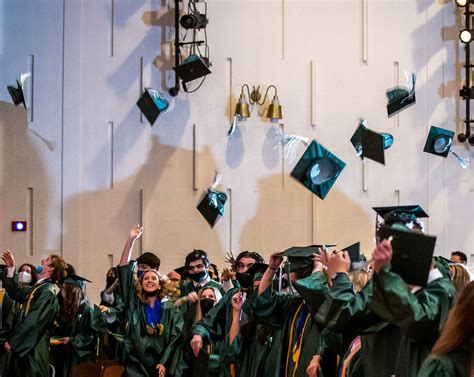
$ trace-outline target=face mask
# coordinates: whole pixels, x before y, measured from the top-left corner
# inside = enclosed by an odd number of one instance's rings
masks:
[[[240,285],[243,289],[248,289],[252,287],[253,285],[253,275],[245,273],[236,273],[236,278]]]
[[[37,273],[40,274],[43,272],[43,267],[44,266],[40,265],[38,266],[37,267]]]
[[[209,298],[204,298],[200,300],[200,302],[201,310],[204,317],[210,310],[211,310],[215,303],[215,302],[213,299]]]
[[[194,274],[189,274],[189,277],[196,282],[200,282],[206,278],[207,276],[207,271],[205,270],[202,271]]]
[[[116,277],[114,276],[107,276],[106,283],[106,288],[108,288],[116,281]]]
[[[30,273],[23,271],[18,274],[19,278],[19,282],[25,284],[30,284],[32,280],[32,277]]]

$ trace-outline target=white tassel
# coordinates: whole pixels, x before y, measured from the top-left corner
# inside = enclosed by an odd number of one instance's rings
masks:
[[[455,152],[451,149],[450,151],[455,157],[458,161],[460,163],[461,167],[465,169],[470,166],[470,158],[466,159],[462,157]]]
[[[293,157],[296,153],[296,148],[298,144],[300,142],[308,146],[311,140],[307,137],[297,135],[278,133],[276,137],[280,139],[279,142],[283,147],[284,148],[285,158],[288,158],[289,156]]]
[[[22,73],[20,76],[20,84],[22,89],[24,89],[24,86],[26,79],[30,77],[31,76],[31,72],[25,72],[27,73]]]
[[[411,74],[404,70],[405,80],[406,78],[407,87],[409,91],[410,97],[413,96],[413,95],[415,91],[415,87],[417,74],[415,70],[412,71]]]
[[[222,183],[222,178],[216,170],[215,175],[214,183],[208,188],[211,190],[215,190],[215,189],[218,185]]]

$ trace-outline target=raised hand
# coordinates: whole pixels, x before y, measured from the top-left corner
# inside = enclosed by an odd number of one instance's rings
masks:
[[[283,261],[282,252],[280,251],[276,252],[274,252],[270,255],[269,262],[269,267],[274,270],[276,270],[279,268]]]
[[[6,266],[10,268],[11,267],[15,267],[15,261],[13,253],[9,250],[7,250],[7,251],[3,253],[2,258],[5,262]]]
[[[237,292],[237,293],[233,295],[231,302],[233,308],[235,312],[240,312],[243,304],[244,300],[242,292]]]
[[[225,268],[224,268],[221,275],[221,280],[224,281],[228,281],[234,279],[235,279],[235,273],[230,270],[231,269]]]
[[[134,240],[140,238],[144,230],[144,227],[140,226],[140,224],[136,224],[138,225],[134,225],[130,231],[129,238]]]
[[[328,273],[330,277],[335,273],[343,272],[346,273],[350,270],[350,258],[347,251],[337,251],[329,255],[328,263],[327,268],[328,266]]]
[[[163,377],[165,376],[166,368],[164,365],[160,364],[159,363],[156,367],[158,373],[158,377]]]
[[[391,242],[388,240],[384,240],[376,245],[372,256],[373,260],[373,265],[374,271],[378,273],[382,269],[391,262],[393,251],[391,246]]]

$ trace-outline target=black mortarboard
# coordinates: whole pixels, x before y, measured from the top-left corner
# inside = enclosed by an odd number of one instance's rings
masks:
[[[291,175],[307,188],[320,198],[324,199],[334,184],[346,164],[341,160],[320,144],[313,140],[301,157],[291,173]]]
[[[254,280],[262,277],[268,267],[268,264],[262,263],[260,263],[256,262],[258,263],[254,263],[245,273],[252,275],[253,275],[254,279]]]
[[[13,103],[17,106],[21,103],[22,103],[26,110],[26,105],[22,86],[18,80],[16,80],[17,85],[16,89],[14,86],[7,86],[7,89],[12,99]]]
[[[386,215],[390,213],[403,213],[412,214],[418,218],[425,218],[429,217],[427,213],[423,210],[421,206],[417,205],[407,205],[403,206],[393,206],[377,207],[373,207],[373,209],[377,214],[383,218]]]
[[[209,362],[210,356],[207,352],[202,349],[201,348],[198,355],[196,359],[195,357],[194,364],[193,372],[192,376],[195,377],[206,377],[208,376],[209,368]]]
[[[447,157],[453,142],[454,135],[454,131],[450,131],[445,129],[434,126],[431,126],[423,151],[432,154],[444,157]]]
[[[137,101],[137,105],[148,120],[152,126],[156,120],[159,114],[164,111],[169,107],[169,103],[156,89],[146,88]]]
[[[432,259],[436,242],[436,237],[420,233],[396,229],[384,226],[380,230],[381,239],[391,239],[391,245],[393,250],[393,254],[391,264],[391,270],[400,275],[407,284],[416,285],[422,287],[426,285],[430,269],[431,269]]]
[[[213,228],[219,217],[224,215],[225,205],[227,199],[227,195],[223,192],[219,192],[213,189],[209,189],[197,207],[198,210],[207,221],[212,228]]]
[[[408,87],[397,86],[391,89],[387,90],[386,95],[388,101],[387,105],[387,109],[388,117],[390,117],[401,111],[407,107],[415,103],[416,101],[415,92],[416,74],[414,71],[409,79],[407,76]]]
[[[363,255],[360,254],[360,242],[357,242],[347,247],[342,249],[343,251],[347,251],[351,262],[350,271],[357,270],[361,268],[356,267],[367,260],[366,259]]]
[[[180,275],[182,280],[184,280],[186,278],[187,270],[186,266],[182,266],[175,269],[173,270]]]
[[[211,73],[209,69],[209,64],[207,58],[203,58],[199,56],[193,54],[183,61],[183,63],[176,67],[173,67],[178,77],[184,82],[188,82],[204,76]]]
[[[350,140],[357,153],[362,159],[367,158],[385,165],[384,151],[392,146],[393,142],[393,136],[387,133],[377,133],[367,128],[365,121],[361,121],[358,127]]]
[[[63,284],[67,284],[76,285],[80,287],[81,288],[83,288],[85,284],[85,282],[90,282],[91,284],[91,281],[86,278],[83,277],[75,274],[70,274],[64,279]]]
[[[333,247],[337,245],[312,245],[308,246],[297,246],[286,249],[280,256],[287,256],[291,272],[299,268],[304,267],[311,266],[313,263],[313,254],[319,254],[319,248],[328,247]]]

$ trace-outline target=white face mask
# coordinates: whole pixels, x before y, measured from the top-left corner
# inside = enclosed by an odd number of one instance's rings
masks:
[[[19,282],[25,284],[30,284],[32,280],[32,277],[30,273],[23,271],[18,274],[19,276]]]

